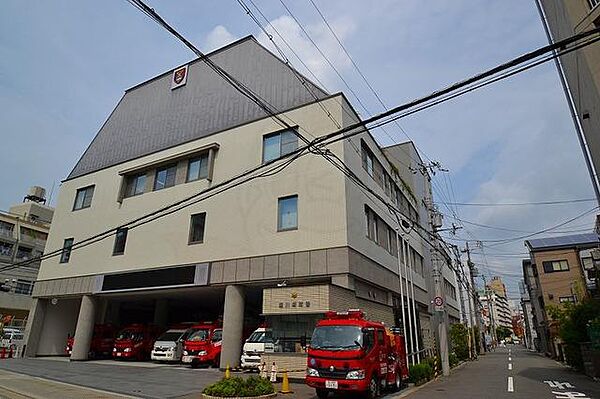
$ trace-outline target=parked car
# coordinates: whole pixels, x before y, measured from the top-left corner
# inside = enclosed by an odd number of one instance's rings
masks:
[[[180,362],[183,354],[183,344],[191,329],[170,329],[162,334],[154,343],[153,349],[151,353],[151,359],[157,361],[172,361]]]
[[[110,357],[113,348],[116,328],[113,324],[96,324],[95,326],[88,356],[90,359],[101,357]],[[71,355],[74,342],[74,337],[69,335],[67,339],[65,350],[65,354]]]
[[[145,360],[150,358],[150,354],[157,337],[159,336],[163,329],[153,325],[133,324],[124,328],[116,335],[112,355],[113,359],[128,359]]]
[[[243,346],[243,350],[241,358],[241,367],[247,369],[257,369],[261,363],[261,355],[267,352],[274,352],[274,343],[272,335],[272,329],[267,327],[259,327],[247,338]]]
[[[193,326],[190,330],[187,337],[184,342],[184,346],[182,362],[190,365],[194,368],[203,365],[213,365],[215,368],[219,366],[222,342],[222,329],[218,323],[206,322]]]

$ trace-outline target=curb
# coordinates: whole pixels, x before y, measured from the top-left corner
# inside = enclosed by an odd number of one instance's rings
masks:
[[[414,385],[399,393],[388,396],[391,398],[403,398],[408,396],[413,393],[418,391],[423,388],[441,379],[445,376],[440,375],[429,381],[424,384],[418,386],[414,386]],[[468,361],[463,361],[450,370],[457,370],[461,368],[465,367],[466,364],[471,363]]]

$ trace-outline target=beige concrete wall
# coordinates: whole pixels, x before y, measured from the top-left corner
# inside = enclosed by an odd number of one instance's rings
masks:
[[[81,299],[59,299],[57,304],[47,303],[43,326],[39,338],[37,355],[43,356],[52,355],[63,355],[67,339],[69,333],[72,337],[75,332]]]
[[[43,261],[39,277],[41,280],[198,262],[232,259],[342,246],[347,244],[346,229],[345,195],[342,175],[323,159],[310,154],[297,160],[280,174],[249,183],[180,211],[160,220],[129,231],[124,256],[112,256],[113,237],[73,252],[69,263],[60,265],[58,257]],[[121,184],[119,172],[140,165],[153,162],[215,142],[220,145],[215,164],[213,185],[260,164],[262,157],[262,136],[281,129],[272,119],[265,119],[237,128],[68,181],[62,184],[46,251],[62,248],[64,238],[73,237],[78,241],[110,228],[205,189],[209,183],[205,180],[177,185],[170,188],[124,199],[121,205],[117,200]],[[331,120],[323,116],[320,105],[315,104],[287,112],[291,124],[299,124],[314,136],[337,130]],[[294,231],[277,232],[277,198],[291,194],[298,194],[299,229]],[[190,214],[207,212],[204,244],[188,245],[189,222]],[[91,207],[73,212],[72,207],[76,189],[96,184]],[[328,100],[327,106],[339,120],[341,112],[334,99]],[[342,156],[342,143],[332,146],[333,151]]]
[[[581,124],[583,128],[586,142],[589,148],[596,173],[600,170],[600,48],[596,43],[561,57],[561,61]],[[600,6],[591,10],[587,0],[541,0],[542,5],[554,40],[558,41],[579,33],[596,28],[596,24],[600,21]],[[583,114],[588,114],[589,118],[584,118]]]
[[[348,244],[357,251],[367,256],[375,262],[380,264],[397,275],[398,267],[398,260],[387,251],[366,237],[366,233],[364,208],[365,204],[375,211],[390,227],[395,228],[399,227],[397,221],[381,203],[370,195],[365,194],[356,184],[346,179],[346,188],[348,228]],[[364,132],[344,141],[345,162],[368,187],[388,201],[392,202],[385,192],[362,167],[361,148],[361,139],[365,141],[374,154],[387,171],[391,173],[391,168],[383,153],[370,134]],[[413,232],[408,237],[411,246],[424,257],[424,249],[419,237]],[[351,125],[358,120],[347,110],[343,115],[345,127]],[[414,279],[415,285],[422,290],[426,291],[425,279],[417,274]],[[399,188],[403,186],[398,183]]]

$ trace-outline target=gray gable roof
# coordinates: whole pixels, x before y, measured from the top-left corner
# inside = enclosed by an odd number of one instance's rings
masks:
[[[189,63],[187,85],[171,91],[172,70],[125,91],[124,95],[69,175],[67,180],[187,142],[267,116],[257,105],[234,89],[203,62],[197,59]],[[304,78],[312,94],[303,86],[290,67],[261,45],[251,35],[208,54],[210,59],[278,110],[283,111],[315,101],[313,95],[321,99],[329,96],[325,91]]]

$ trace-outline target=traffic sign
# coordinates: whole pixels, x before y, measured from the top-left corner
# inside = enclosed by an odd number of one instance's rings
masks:
[[[442,306],[444,302],[442,297],[438,296],[434,298],[434,305],[438,307]]]

